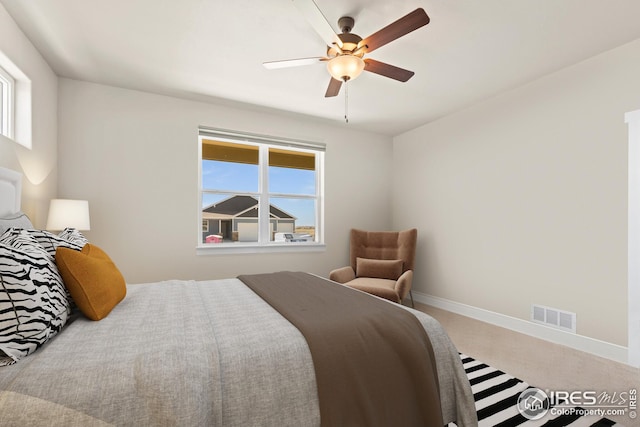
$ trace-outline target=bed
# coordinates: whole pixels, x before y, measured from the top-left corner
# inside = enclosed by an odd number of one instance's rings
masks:
[[[320,399],[320,378],[314,367],[315,354],[307,337],[275,307],[253,290],[245,277],[205,281],[173,280],[153,283],[126,285],[126,295],[99,321],[91,320],[77,309],[69,310],[66,322],[36,349],[13,363],[0,367],[0,426],[48,425],[75,426],[318,426],[344,424],[326,422]],[[473,396],[458,354],[446,333],[434,319],[423,313],[394,304],[306,273],[288,274],[318,285],[322,292],[345,291],[411,316],[421,327],[430,342],[443,424],[455,421],[459,427],[477,425]],[[0,167],[0,218],[20,219],[20,175]],[[381,409],[399,421],[404,418],[393,407]],[[339,410],[350,412],[366,398]],[[403,390],[379,390],[390,395],[402,395]],[[269,276],[276,285],[281,276]],[[0,287],[0,313],[3,292]]]

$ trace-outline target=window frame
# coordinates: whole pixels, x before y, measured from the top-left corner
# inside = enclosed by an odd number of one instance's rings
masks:
[[[198,138],[198,200],[197,218],[198,230],[196,251],[197,255],[228,253],[297,252],[303,252],[324,251],[324,157],[326,146],[322,143],[247,133],[222,129],[205,127],[199,127]],[[258,192],[227,191],[219,189],[213,190],[203,188],[202,151],[203,139],[213,139],[217,141],[257,146],[259,151],[258,162]],[[224,195],[245,195],[257,197],[259,201],[258,210],[258,242],[233,242],[209,244],[202,242],[203,206],[203,196],[210,193]],[[315,194],[297,194],[269,192],[269,165],[268,158],[269,148],[284,149],[288,150],[314,153],[315,161]],[[315,240],[308,242],[278,242],[270,240],[270,198],[297,198],[315,201]]]

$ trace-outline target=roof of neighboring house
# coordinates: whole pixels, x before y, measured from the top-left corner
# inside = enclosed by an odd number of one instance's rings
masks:
[[[249,218],[257,218],[257,209],[258,201],[255,197],[236,195],[208,206],[203,209],[203,218],[206,219],[238,217]],[[273,205],[270,205],[270,216],[279,219],[296,219],[296,218]]]

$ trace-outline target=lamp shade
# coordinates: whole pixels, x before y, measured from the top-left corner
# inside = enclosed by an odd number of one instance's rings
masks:
[[[364,70],[365,64],[363,59],[357,56],[349,54],[343,54],[335,57],[328,61],[327,66],[329,72],[334,79],[343,81],[352,80],[359,76],[362,72]]]
[[[74,228],[80,230],[90,230],[90,221],[88,201],[84,200],[51,199],[46,228],[49,230],[62,230],[66,228]]]

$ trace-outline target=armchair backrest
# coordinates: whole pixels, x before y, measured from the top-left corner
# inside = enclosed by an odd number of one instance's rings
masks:
[[[350,260],[351,266],[356,272],[356,258],[362,258],[386,260],[392,260],[403,259],[403,272],[414,269],[415,256],[417,240],[417,230],[416,228],[398,232],[390,231],[367,231],[355,229],[351,229],[350,240]]]

